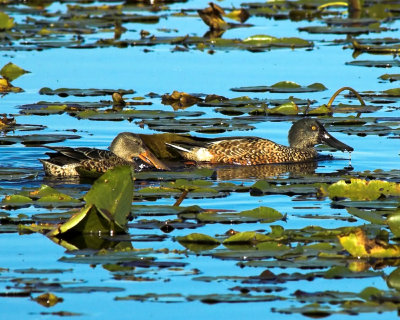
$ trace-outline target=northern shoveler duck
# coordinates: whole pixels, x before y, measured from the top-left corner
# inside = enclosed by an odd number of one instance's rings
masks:
[[[353,151],[353,148],[341,142],[328,133],[319,121],[309,118],[304,118],[294,123],[291,128],[288,135],[289,147],[274,142],[270,140],[256,137],[235,137],[211,139],[206,140],[201,139],[193,144],[168,143],[168,145],[176,149],[185,159],[190,160],[213,163],[219,163],[241,165],[252,165],[278,163],[292,163],[308,161],[316,159],[318,153],[313,147],[318,144],[326,144],[336,149],[343,151]]]
[[[115,137],[108,150],[104,150],[92,148],[49,147],[46,147],[56,152],[54,153],[45,153],[50,156],[50,159],[40,159],[43,165],[46,174],[52,176],[64,177],[73,176],[78,176],[80,168],[87,171],[102,173],[118,165],[129,165],[136,169],[138,169],[134,158],[139,158],[143,161],[153,166],[158,169],[169,170],[169,168],[154,155],[145,145],[140,137],[135,134],[127,132],[122,132]]]

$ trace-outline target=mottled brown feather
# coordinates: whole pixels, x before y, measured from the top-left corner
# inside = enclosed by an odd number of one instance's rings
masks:
[[[302,149],[284,146],[273,142],[267,139],[257,138],[248,138],[229,140],[223,140],[211,143],[207,148],[209,152],[213,155],[212,163],[221,163],[232,164],[249,165],[296,162],[302,162],[314,159],[318,155],[314,148],[308,148]]]

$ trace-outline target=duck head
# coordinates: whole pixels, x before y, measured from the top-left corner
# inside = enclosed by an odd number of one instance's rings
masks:
[[[302,148],[311,148],[318,144],[325,144],[342,151],[353,151],[354,149],[338,140],[331,135],[326,130],[319,121],[309,118],[303,118],[303,119],[296,121],[292,126],[289,132],[289,143],[291,147]]]
[[[115,137],[110,146],[110,151],[126,161],[131,161],[135,158],[139,158],[145,162],[152,165],[158,169],[169,170],[169,167],[162,162],[151,152],[138,135],[128,132],[122,132]]]

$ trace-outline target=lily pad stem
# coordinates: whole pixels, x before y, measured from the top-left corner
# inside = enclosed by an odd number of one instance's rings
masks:
[[[366,106],[366,105],[363,99],[359,93],[354,89],[350,87],[342,87],[335,92],[330,99],[326,107],[332,110],[332,105],[335,99],[341,92],[346,90],[350,91],[357,97],[359,101],[362,106]],[[358,118],[360,115],[360,113],[358,113],[357,116]]]
[[[174,204],[173,206],[179,206],[183,201],[186,197],[189,192],[189,190],[184,190],[180,196]]]

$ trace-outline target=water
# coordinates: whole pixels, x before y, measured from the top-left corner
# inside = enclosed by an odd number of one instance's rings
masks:
[[[257,53],[241,50],[217,50],[212,54],[190,48],[188,52],[172,52],[174,45],[160,45],[148,47],[77,49],[58,48],[39,51],[4,51],[0,59],[0,66],[10,61],[31,72],[15,80],[12,85],[24,88],[24,93],[2,96],[2,112],[17,115],[17,123],[46,125],[46,129],[37,133],[72,133],[66,130],[77,129],[81,139],[65,141],[56,145],[106,148],[117,133],[123,131],[155,133],[146,126],[141,129],[135,121],[101,121],[79,120],[66,114],[49,116],[19,115],[18,106],[43,101],[60,103],[105,100],[111,97],[73,97],[43,96],[38,94],[39,88],[94,88],[135,89],[135,96],[144,96],[151,92],[162,94],[175,90],[191,93],[216,94],[230,98],[246,95],[253,98],[288,98],[291,94],[251,93],[232,92],[229,88],[256,85],[270,85],[282,80],[293,81],[303,85],[320,82],[329,90],[317,93],[293,93],[298,98],[317,100],[317,105],[327,103],[334,91],[346,85],[360,91],[381,91],[398,87],[397,83],[379,81],[378,77],[384,73],[398,73],[398,68],[386,69],[351,66],[344,64],[353,60],[351,50],[329,42],[335,39],[345,39],[346,35],[324,35],[299,32],[298,27],[324,24],[319,20],[295,22],[252,16],[247,22],[253,27],[232,29],[225,32],[224,38],[244,38],[257,34],[267,34],[279,37],[295,36],[316,42],[313,49],[278,49]],[[32,319],[52,318],[59,312],[79,313],[83,319],[100,319],[118,317],[157,319],[218,318],[241,319],[245,317],[290,319],[300,317],[298,313],[287,315],[272,312],[270,308],[286,308],[303,306],[292,295],[298,289],[308,292],[331,290],[358,292],[369,286],[388,291],[384,275],[357,278],[298,280],[283,283],[284,292],[271,292],[286,299],[281,301],[250,303],[210,304],[185,300],[189,295],[233,294],[232,287],[245,285],[241,281],[232,279],[207,282],[197,281],[196,277],[230,276],[245,277],[258,276],[265,268],[240,267],[237,260],[223,260],[206,253],[197,255],[190,251],[183,253],[184,247],[173,238],[198,231],[211,236],[223,234],[231,228],[237,231],[271,230],[270,224],[246,223],[237,225],[221,224],[207,224],[196,229],[176,229],[168,235],[156,228],[146,229],[130,228],[130,236],[167,236],[163,241],[134,241],[130,244],[137,249],[150,248],[154,250],[168,249],[169,253],[155,252],[145,255],[160,261],[188,263],[183,267],[159,268],[155,265],[148,268],[135,267],[125,272],[137,278],[124,277],[118,281],[118,272],[107,271],[107,266],[63,261],[61,257],[76,257],[75,253],[69,251],[40,234],[20,235],[16,232],[0,233],[0,293],[29,291],[27,282],[37,280],[39,290],[31,292],[32,299],[46,291],[53,292],[64,301],[47,309],[28,297],[0,297],[0,317]],[[225,198],[184,199],[183,206],[197,205],[203,208],[245,210],[267,205],[287,215],[287,220],[273,223],[288,229],[300,229],[311,225],[334,229],[340,227],[362,225],[365,221],[350,222],[345,220],[305,218],[305,215],[349,217],[346,209],[333,207],[331,199],[280,194],[255,197],[248,192],[232,192]],[[353,172],[380,169],[387,171],[398,169],[399,151],[397,140],[398,132],[387,136],[368,135],[364,137],[334,132],[333,135],[356,150],[350,155]],[[171,5],[157,24],[128,23],[121,39],[138,39],[140,30],[164,36],[160,28],[178,29],[177,35],[203,35],[209,28],[197,17],[176,17],[169,15],[184,9],[202,8],[206,5],[201,0]],[[50,182],[43,175],[38,158],[44,158],[45,147],[26,147],[20,144],[1,146],[0,161],[2,167],[27,168],[40,172],[37,179],[2,183],[1,188],[35,187]],[[266,137],[286,145],[290,121],[273,122],[267,117],[255,124],[255,130],[226,132],[220,135],[248,135]],[[181,294],[176,303],[127,301],[115,301],[116,297],[147,293],[166,294]],[[322,161],[316,170],[317,175],[335,172],[349,166],[348,154],[336,152],[334,156],[345,160]],[[4,210],[0,213],[16,217],[20,214],[31,216],[38,213],[59,212],[64,210],[29,207],[16,210]],[[193,106],[187,110],[205,112],[204,118],[225,117],[209,108]],[[398,117],[398,110],[387,112],[389,106],[398,107],[397,100],[371,116]],[[147,205],[173,205],[175,198],[163,198],[156,201],[143,201]],[[315,270],[271,268],[274,273],[307,273]],[[84,35],[86,42],[95,42],[99,36],[112,38],[112,32]],[[159,98],[145,100],[154,102],[150,109],[171,111],[171,107],[162,105]],[[363,54],[355,60],[390,60],[392,56],[374,56]],[[133,221],[152,218],[162,221],[176,219],[176,216],[140,216]],[[48,12],[65,11],[67,6],[56,2],[47,8]],[[361,37],[396,37],[394,30]],[[251,186],[257,179],[239,179],[235,182]],[[400,28],[398,19],[385,24],[393,29]],[[378,316],[383,319],[392,319],[395,312],[386,312]],[[329,319],[350,319],[350,315],[334,314]],[[56,187],[64,187],[68,183],[63,181],[50,181]],[[83,287],[97,287],[96,293],[89,290],[71,291]],[[240,2],[223,2],[224,7],[239,6]],[[24,16],[10,13],[18,21],[23,21]],[[394,269],[386,267],[383,272],[387,277]],[[21,273],[21,269],[36,269],[33,273]],[[347,103],[350,99],[340,96],[338,102]],[[70,290],[56,291],[59,284]],[[104,287],[122,290],[117,292],[108,290]],[[331,310],[338,310],[338,306],[330,305]],[[221,244],[215,251],[225,250]],[[54,284],[47,288],[40,283]],[[6,135],[23,134],[10,132]],[[175,300],[167,296],[166,301]]]

